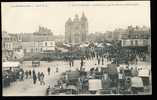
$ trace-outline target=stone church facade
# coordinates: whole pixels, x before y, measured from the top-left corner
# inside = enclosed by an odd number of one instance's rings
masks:
[[[65,42],[72,43],[78,43],[85,42],[86,40],[87,35],[88,31],[88,21],[85,15],[84,16],[84,12],[81,17],[80,19],[77,14],[76,16],[75,14],[75,17],[72,21],[71,18],[68,19],[65,24]]]

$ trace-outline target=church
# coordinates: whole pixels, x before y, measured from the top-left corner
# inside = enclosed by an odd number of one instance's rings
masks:
[[[80,19],[76,13],[74,20],[73,18],[73,20],[70,18],[66,21],[65,26],[65,42],[72,43],[78,43],[85,42],[86,40],[87,35],[88,31],[88,21],[85,15],[84,14],[83,12],[81,17]]]

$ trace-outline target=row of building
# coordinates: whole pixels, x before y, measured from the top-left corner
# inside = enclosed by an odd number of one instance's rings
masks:
[[[53,34],[50,30],[44,27],[40,27],[39,25],[39,30],[37,32],[31,33],[20,33],[14,34],[16,33],[12,34],[14,33],[8,33],[5,31],[2,32],[2,53],[3,57],[12,58],[16,51],[17,53],[18,51],[23,50],[23,51],[25,55],[33,53],[43,53],[51,51],[54,51],[55,49],[55,41],[52,39],[54,39]]]
[[[150,46],[151,45],[150,41],[151,43],[151,33],[150,28],[145,27],[141,27],[135,26],[137,27],[128,26],[128,28],[125,33],[121,34],[121,38],[120,39],[122,42],[122,46],[125,46],[123,47],[128,46]]]
[[[121,41],[121,45],[124,47],[131,46],[146,46],[150,44],[151,39],[151,35],[150,28],[144,26],[142,27],[134,26],[136,27],[131,26],[127,26],[129,27],[125,29],[116,29],[113,31],[108,31],[104,33],[100,33],[100,32],[93,33],[87,36],[87,41],[101,42],[105,41],[110,42],[117,41]]]

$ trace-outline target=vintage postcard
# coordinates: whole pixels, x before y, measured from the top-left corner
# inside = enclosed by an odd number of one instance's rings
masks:
[[[1,34],[2,38],[2,89],[2,96],[71,96],[94,95],[152,95],[151,56],[151,42],[150,9],[150,1],[82,1],[70,2],[63,1],[65,2],[1,2],[2,32]]]

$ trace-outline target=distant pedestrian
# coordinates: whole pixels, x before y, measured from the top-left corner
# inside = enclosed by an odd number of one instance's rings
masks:
[[[24,77],[24,73],[23,69],[20,69],[19,76],[20,74],[20,80],[22,81]]]
[[[41,72],[40,77],[40,85],[45,85],[44,78],[45,74],[44,76],[43,72]]]
[[[72,59],[72,66],[74,66],[74,59]]]
[[[21,82],[22,79],[22,71],[19,72],[19,78]]]
[[[104,59],[102,55],[102,65],[104,65]]]
[[[82,58],[81,60],[81,66],[80,70],[82,71],[83,63],[84,63]]]
[[[32,74],[35,74],[35,70],[33,68]]]
[[[100,57],[98,57],[98,66],[100,63]]]
[[[37,77],[35,73],[33,75],[33,84],[36,84]]]
[[[29,76],[31,79],[31,70],[29,70]]]
[[[28,70],[26,70],[25,75],[26,75],[26,79],[28,79],[28,74],[29,74]]]
[[[49,66],[47,70],[48,70],[48,75],[50,75],[50,70],[51,70]]]
[[[69,55],[69,64],[71,68],[72,66],[72,60],[73,60],[71,55],[70,57]]]

